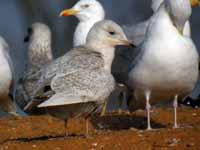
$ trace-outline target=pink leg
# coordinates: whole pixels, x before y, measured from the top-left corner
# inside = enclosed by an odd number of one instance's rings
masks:
[[[173,104],[174,110],[174,128],[178,128],[177,121],[177,114],[178,100],[178,96],[177,94],[174,98]]]
[[[147,130],[151,130],[152,128],[151,127],[150,114],[151,105],[150,104],[150,97],[151,93],[150,92],[146,92],[145,97],[146,95],[146,104],[147,118]]]

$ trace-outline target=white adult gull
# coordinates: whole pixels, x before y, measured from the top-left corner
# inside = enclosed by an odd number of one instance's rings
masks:
[[[152,17],[151,17],[145,21],[136,24],[130,25],[124,25],[123,28],[129,40],[133,42],[134,44],[138,46],[141,45],[145,38],[145,35],[150,21]],[[119,58],[121,59],[121,63],[123,66],[124,74],[120,73],[122,77],[124,76],[126,78],[122,78],[120,79],[120,83],[126,84],[127,80],[128,69],[129,68],[124,65],[125,63],[128,67],[130,65],[132,60],[134,60],[140,51],[140,48],[133,48],[135,49],[130,49],[125,52],[127,53],[122,53],[120,57]],[[152,0],[152,4],[151,7],[154,13],[158,10],[160,6],[163,2],[165,0]],[[191,32],[190,23],[188,20],[185,24],[183,31],[183,33],[184,35],[189,37],[191,36]],[[128,95],[128,93],[125,89],[126,92],[121,93],[119,98],[120,104],[121,105],[122,101],[127,100],[126,95]],[[199,6],[200,2],[197,0],[191,0],[192,6]],[[121,110],[121,109],[119,109],[119,113]],[[125,58],[127,59],[123,59],[123,57]],[[122,83],[121,81],[122,79],[123,81]],[[121,106],[119,107],[121,108]]]
[[[151,129],[150,118],[150,104],[156,104],[164,101],[168,101],[174,99],[173,105],[174,107],[174,127],[177,128],[177,102],[178,98],[182,98],[188,95],[193,89],[198,78],[199,70],[198,72],[199,56],[197,50],[191,38],[183,34],[183,29],[191,14],[191,5],[189,0],[164,0],[160,7],[152,17],[149,23],[144,41],[141,47],[140,52],[138,56],[133,63],[131,70],[129,74],[129,79],[128,84],[132,92],[132,97],[129,101],[129,108],[133,110],[140,108],[146,108],[147,112],[147,122],[148,124],[147,129]]]
[[[44,108],[52,115],[60,118],[66,120],[72,117],[77,117],[82,116],[86,118],[93,112],[101,108],[111,93],[115,88],[115,81],[111,73],[111,66],[107,66],[109,60],[107,58],[107,54],[112,54],[115,50],[115,46],[120,45],[131,45],[128,41],[125,35],[120,26],[113,22],[108,20],[104,20],[99,22],[94,25],[88,34],[86,44],[72,49],[63,56],[59,58],[54,61],[49,65],[41,70],[41,75],[38,81],[38,87],[35,92],[35,94],[32,98],[33,100],[24,108],[28,111],[36,105],[42,101],[42,103],[37,107]]]
[[[104,20],[105,14],[104,9],[100,3],[96,0],[80,0],[70,9],[63,10],[60,14],[60,16],[69,16],[74,15],[78,18],[79,22],[74,33],[73,44],[73,46],[78,46],[82,45],[86,43],[86,39],[87,35],[91,28],[95,23],[99,21]]]
[[[0,36],[0,109],[13,115],[17,115],[17,112],[16,107],[12,98],[13,98],[14,92],[15,76],[14,72],[13,63],[9,53],[10,49],[8,45],[4,39]]]

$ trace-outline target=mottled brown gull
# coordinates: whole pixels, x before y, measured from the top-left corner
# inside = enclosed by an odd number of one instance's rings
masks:
[[[30,98],[33,94],[34,89],[35,90],[37,81],[39,77],[38,71],[44,66],[50,63],[53,59],[51,45],[51,32],[48,26],[42,23],[37,22],[31,25],[32,26],[28,28],[28,35],[25,37],[24,42],[28,42],[29,43],[28,48],[28,63],[26,66],[25,71],[22,78],[19,82],[17,87],[16,96],[16,100],[18,105],[23,109],[28,102],[30,101]],[[29,76],[33,76],[34,74],[34,78]]]
[[[151,104],[155,104],[172,100],[174,100],[173,104],[174,108],[174,127],[177,128],[177,102],[178,98],[182,98],[188,95],[193,89],[198,78],[198,72],[199,56],[196,48],[191,38],[183,34],[183,29],[191,14],[191,5],[189,0],[165,0],[160,7],[153,16],[149,24],[147,32],[139,54],[133,63],[131,70],[129,74],[129,79],[128,84],[132,92],[132,97],[129,101],[129,108],[132,110],[140,108],[146,108],[147,112],[147,122],[148,124],[147,129],[151,129],[150,118],[150,112]]]
[[[49,65],[41,70],[42,73],[39,81],[38,82],[38,87],[33,98],[33,101],[29,103],[25,109],[28,111],[40,103],[40,99],[45,100],[37,107],[44,108],[52,115],[66,120],[71,117],[76,117],[83,116],[87,118],[91,113],[97,110],[101,109],[102,105],[108,98],[111,93],[115,88],[115,81],[111,73],[111,65],[110,58],[109,54],[114,57],[113,53],[114,53],[116,45],[131,45],[128,41],[125,35],[120,26],[113,22],[108,20],[104,20],[97,23],[93,26],[89,33],[85,44],[81,46],[73,48],[63,56],[59,58],[54,61]]]

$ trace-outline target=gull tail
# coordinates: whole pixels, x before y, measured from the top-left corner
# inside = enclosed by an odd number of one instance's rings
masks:
[[[66,95],[62,93],[57,93],[47,100],[39,105],[38,104],[38,108],[54,107],[57,106],[69,105],[83,103],[93,102],[95,101],[94,98],[92,98],[88,96],[82,96],[76,95],[78,96],[70,95]]]

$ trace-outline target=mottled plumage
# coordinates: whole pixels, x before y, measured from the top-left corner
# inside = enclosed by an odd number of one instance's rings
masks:
[[[38,104],[34,99],[44,100],[45,101],[38,106],[41,107],[46,108],[49,113],[53,115],[64,119],[68,119],[70,117],[84,116],[88,116],[91,112],[95,111],[101,108],[103,104],[108,98],[111,93],[115,87],[115,81],[111,73],[111,68],[107,65],[109,60],[106,55],[110,54],[109,51],[115,51],[115,45],[130,45],[126,37],[121,28],[117,24],[113,22],[108,20],[97,22],[94,26],[90,31],[88,35],[86,44],[82,46],[73,48],[63,56],[59,58],[54,61],[49,65],[41,70],[41,77],[37,85],[38,87],[33,98],[32,102],[27,105],[26,110],[30,110],[31,109]]]
[[[38,89],[36,92],[35,96],[41,98],[44,94],[46,98],[47,97],[51,97],[52,95],[45,94],[44,90],[46,86],[51,86],[52,92],[49,94],[59,94],[64,97],[75,96],[84,96],[93,98],[91,104],[95,106],[93,103],[97,101],[102,101],[102,104],[106,98],[109,97],[110,93],[114,90],[114,86],[115,82],[112,76],[109,72],[105,72],[103,68],[104,66],[104,61],[100,53],[94,52],[85,47],[78,47],[73,49],[65,55],[60,58],[47,67],[42,74],[41,80],[39,80]],[[71,111],[64,112],[66,118],[64,119],[69,118]],[[79,110],[80,105],[76,104]],[[76,107],[73,108],[76,113]],[[62,108],[64,104],[60,104]],[[88,113],[93,110],[91,108]],[[79,113],[82,113],[82,111],[77,111]],[[77,113],[75,116],[80,116]],[[45,91],[48,92],[50,91]]]
[[[27,37],[25,37],[24,41],[29,43],[28,48],[28,63],[26,66],[25,71],[23,76],[20,80],[17,87],[16,98],[18,105],[22,108],[27,104],[33,94],[33,90],[34,91],[36,87],[35,86],[40,75],[38,71],[44,66],[50,63],[53,59],[51,45],[51,32],[48,26],[42,23],[35,23],[29,28],[28,29],[28,33]]]

